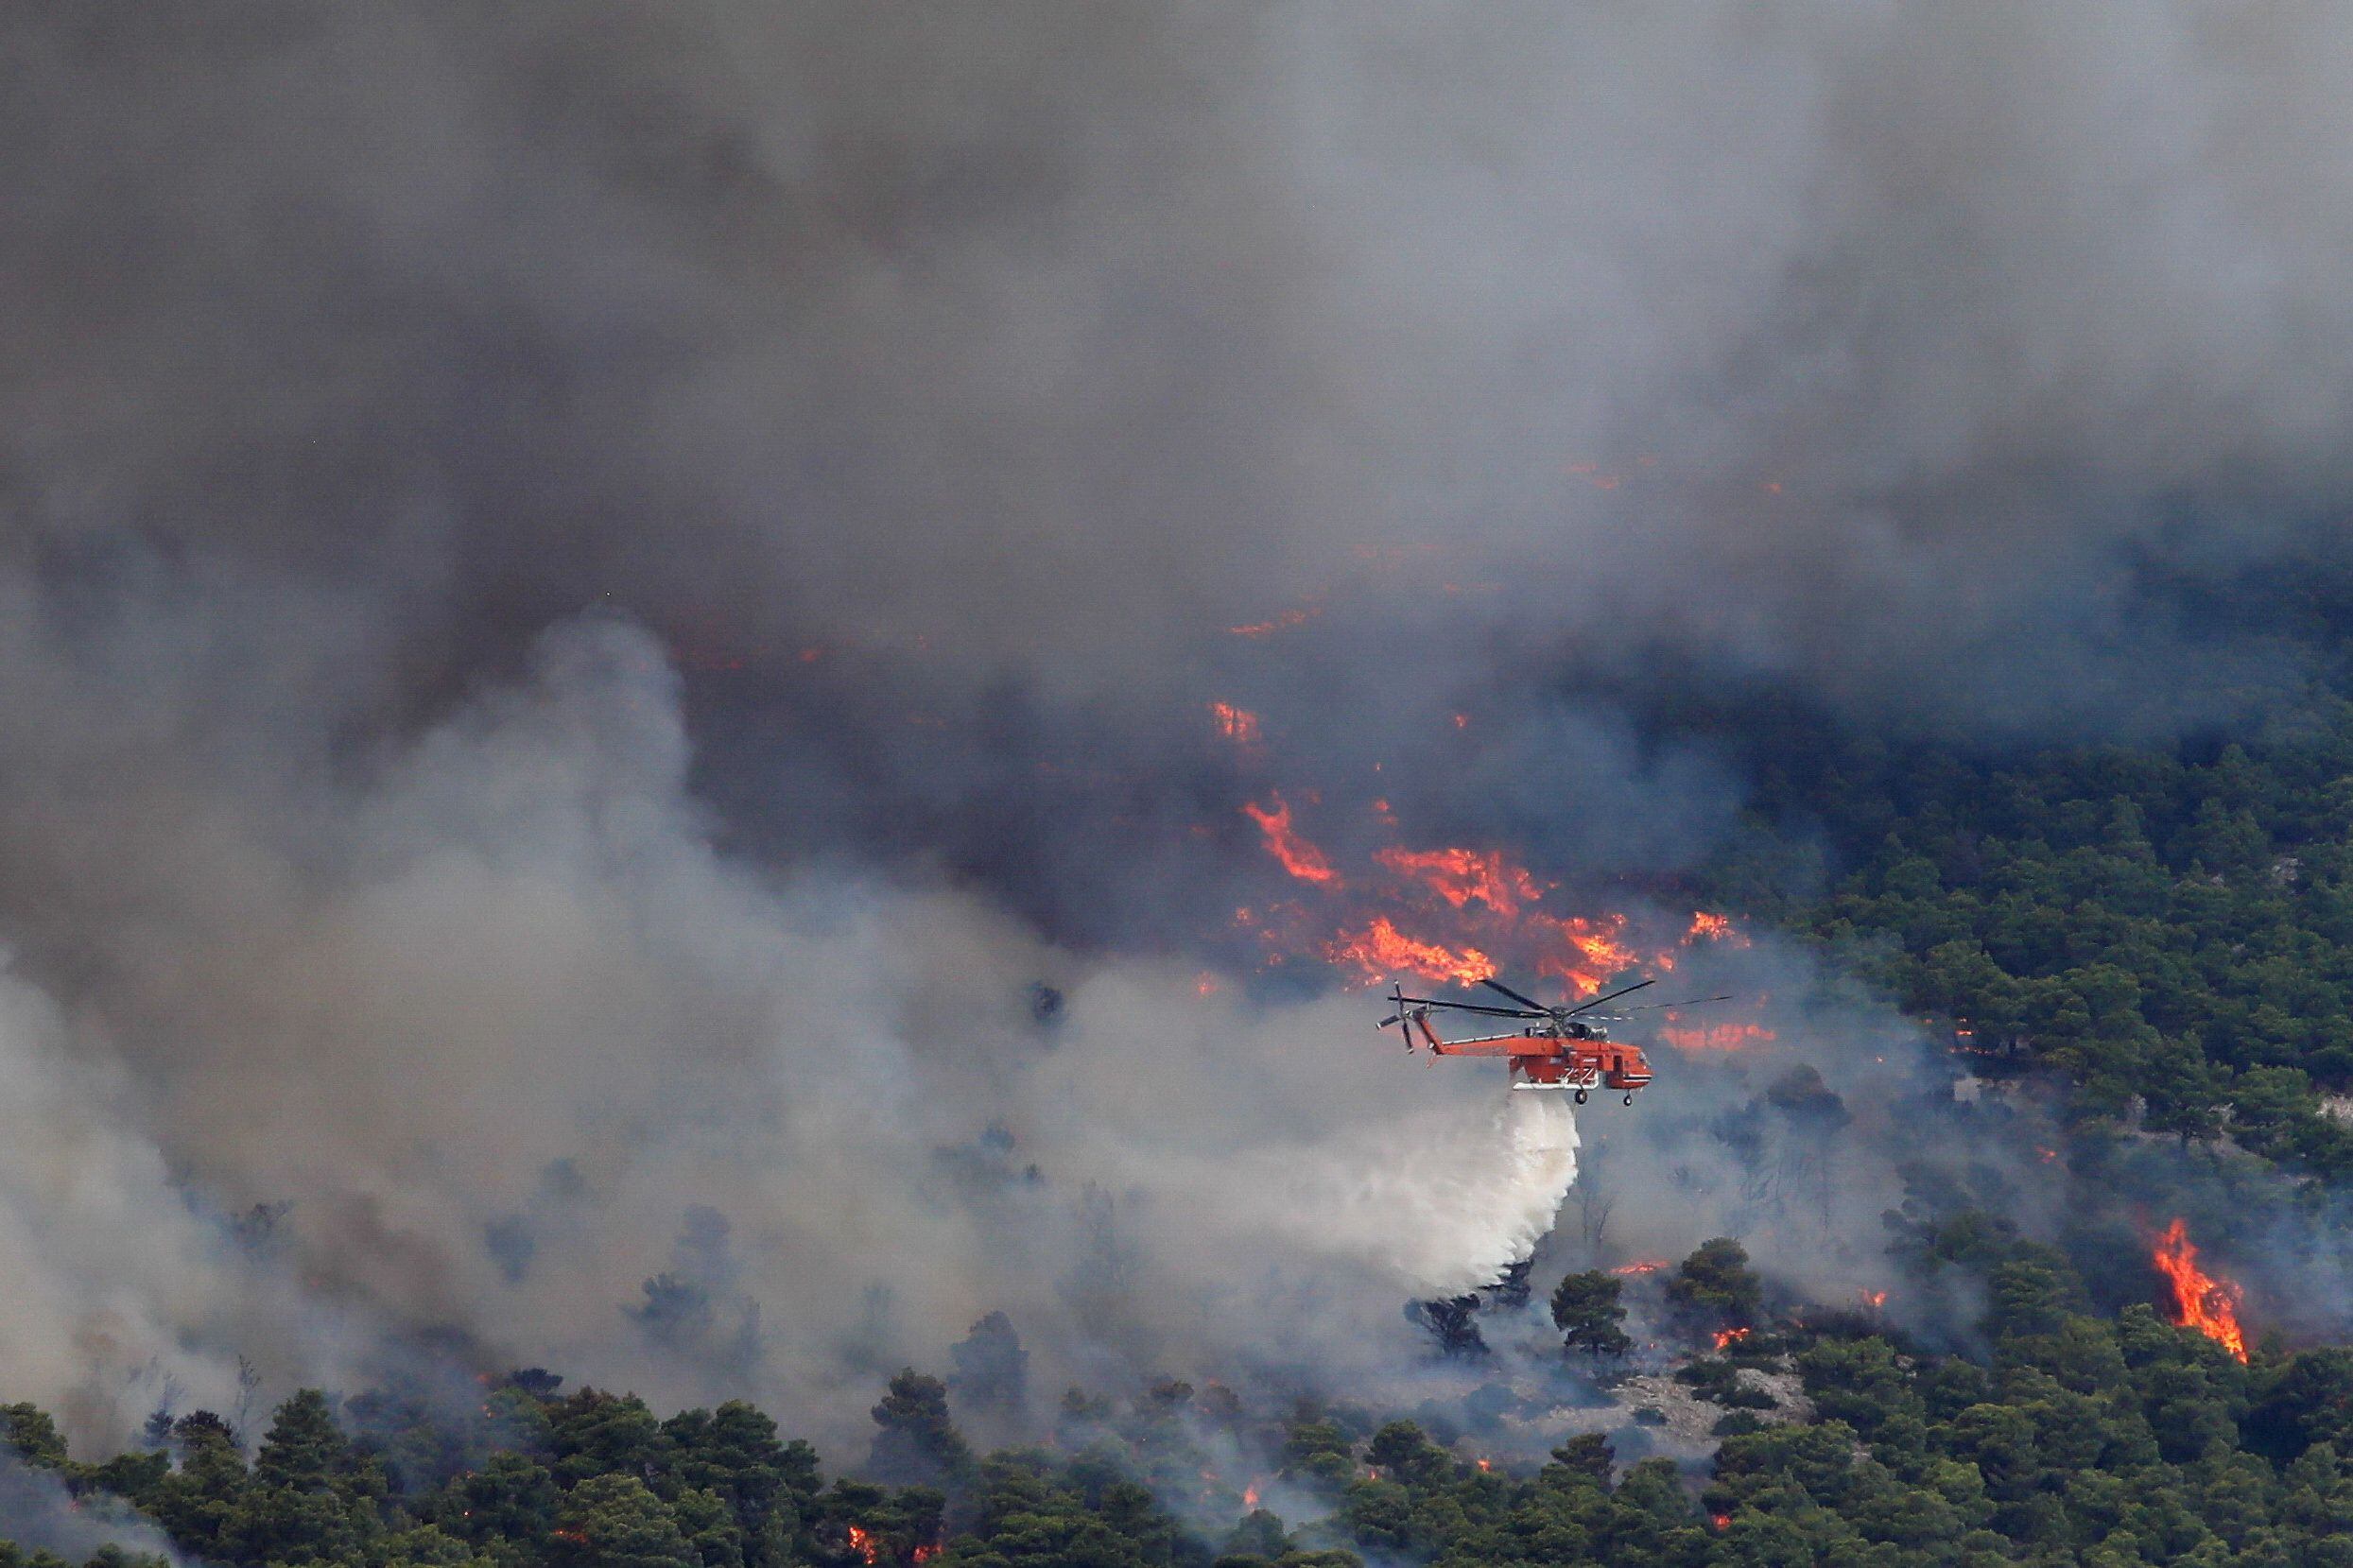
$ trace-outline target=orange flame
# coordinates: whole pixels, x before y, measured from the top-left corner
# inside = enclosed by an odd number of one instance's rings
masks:
[[[1475,1461],[1479,1471],[1482,1473],[1490,1473],[1492,1469],[1491,1459],[1480,1457]]]
[[[1403,972],[1432,982],[1474,984],[1496,974],[1496,965],[1486,954],[1474,947],[1452,948],[1407,937],[1387,916],[1377,917],[1363,931],[1353,934],[1344,933],[1326,949],[1326,956],[1336,963],[1353,963],[1375,980]]]
[[[1259,1507],[1260,1493],[1258,1487],[1254,1483],[1247,1486],[1243,1493],[1243,1502],[1246,1508],[1254,1510]]]
[[[1693,914],[1691,923],[1681,941],[1687,946],[1702,940],[1722,943],[1729,946],[1745,949],[1752,945],[1751,939],[1737,930],[1729,917],[1720,913],[1698,911]]]
[[[1522,902],[1538,899],[1542,893],[1531,873],[1496,853],[1449,848],[1419,852],[1387,847],[1375,854],[1380,864],[1428,887],[1454,908],[1460,909],[1476,897],[1497,915],[1508,917],[1516,913]]]
[[[1404,976],[1433,984],[1473,985],[1514,967],[1560,982],[1572,997],[1592,997],[1639,969],[1662,974],[1676,968],[1679,953],[1701,941],[1747,946],[1729,917],[1697,910],[1687,926],[1638,924],[1625,913],[1550,914],[1532,908],[1551,887],[1502,851],[1451,846],[1418,849],[1393,845],[1372,852],[1386,879],[1368,879],[1375,904],[1349,910],[1328,941],[1318,942],[1307,928],[1315,917],[1298,902],[1235,911],[1235,924],[1257,935],[1269,951],[1261,962],[1272,968],[1308,950],[1377,982]],[[1291,803],[1279,791],[1240,807],[1260,831],[1266,850],[1291,877],[1332,895],[1349,891],[1350,884],[1329,854],[1304,835]],[[1734,1025],[1698,1030],[1668,1030],[1667,1042],[1691,1048],[1727,1050],[1773,1036],[1760,1026]],[[1374,815],[1394,827],[1389,800],[1374,801]]]
[[[1246,802],[1242,810],[1261,828],[1268,850],[1292,877],[1318,886],[1338,888],[1342,881],[1324,853],[1299,834],[1294,826],[1290,805],[1276,792],[1271,796],[1272,804],[1268,808]]]
[[[1876,1310],[1884,1307],[1889,1294],[1887,1290],[1881,1289],[1875,1291],[1864,1291],[1860,1293],[1860,1298],[1864,1305]]]
[[[939,1556],[943,1549],[939,1543],[917,1545],[911,1554],[912,1561],[918,1564],[926,1562]]]
[[[1561,932],[1570,945],[1591,963],[1614,971],[1631,967],[1637,961],[1636,956],[1622,941],[1626,922],[1625,916],[1614,914],[1593,921],[1573,917],[1560,923]]]
[[[2168,1280],[2174,1295],[2177,1315],[2171,1320],[2179,1326],[2190,1327],[2217,1342],[2242,1364],[2249,1359],[2237,1312],[2243,1294],[2235,1283],[2207,1274],[2197,1266],[2198,1250],[2187,1236],[2186,1221],[2176,1216],[2155,1244],[2152,1260]]]
[[[1224,738],[1239,746],[1254,746],[1262,737],[1261,720],[1256,714],[1220,701],[1212,701],[1209,706],[1217,731]]]
[[[1727,1529],[1731,1522],[1731,1514],[1724,1512],[1715,1512],[1710,1515],[1711,1522],[1715,1529],[1721,1531]]]
[[[1744,1327],[1721,1330],[1715,1333],[1713,1338],[1715,1349],[1721,1352],[1729,1348],[1732,1344],[1748,1339],[1752,1333],[1751,1329]]]
[[[1612,1273],[1618,1276],[1634,1276],[1644,1275],[1658,1271],[1668,1266],[1667,1260],[1641,1260],[1611,1269]]]
[[[1559,947],[1535,960],[1537,973],[1560,978],[1574,993],[1596,993],[1608,980],[1642,960],[1625,942],[1626,918],[1613,914],[1596,918],[1531,916],[1527,923]],[[1671,958],[1662,954],[1653,958],[1671,968]]]

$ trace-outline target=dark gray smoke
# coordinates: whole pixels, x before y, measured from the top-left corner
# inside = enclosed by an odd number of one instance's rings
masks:
[[[2204,646],[2144,590],[2148,573],[2261,561],[2345,501],[2346,362],[2336,17],[2183,8],[1679,9],[1671,19],[1540,6],[1219,9],[813,5],[645,9],[589,5],[354,19],[267,5],[162,25],[101,11],[10,23],[9,459],[15,509],[51,550],[138,536],[365,589],[447,666],[559,610],[617,602],[707,651],[788,660],[805,646],[907,656],[935,704],[1005,681],[1058,698],[1192,689],[1225,629],[1319,606],[1319,624],[1429,633],[1403,678],[1324,669],[1351,697],[1426,698],[1515,657],[1664,646],[1730,667],[1788,671],[1854,703],[1932,703],[1968,723],[2102,710],[2143,663]],[[1459,591],[1393,627],[1406,586]]]
[[[2233,608],[2248,579],[2330,580],[2353,483],[2349,25],[2330,9],[1751,7],[884,5],[13,10],[0,31],[0,853],[7,1116],[0,1209],[27,1302],[0,1344],[7,1381],[116,1431],[160,1381],[224,1404],[245,1351],[274,1378],[355,1378],[415,1337],[685,1398],[753,1387],[855,1427],[877,1367],[930,1359],[1001,1308],[1051,1378],[1124,1368],[1388,1355],[1398,1299],[1519,1249],[1549,1182],[1495,1135],[1489,1086],[1369,1054],[1358,1005],[1197,988],[1267,870],[1238,805],[1283,785],[1340,854],[1365,849],[1379,799],[1416,842],[1481,836],[1564,875],[1656,875],[1701,855],[1740,806],[1738,770],[1621,695],[1650,676],[1770,684],[1851,722],[1918,724],[1962,741],[2227,721],[2300,678],[2296,627]],[[1211,700],[1258,715],[1257,743],[1218,737]]]

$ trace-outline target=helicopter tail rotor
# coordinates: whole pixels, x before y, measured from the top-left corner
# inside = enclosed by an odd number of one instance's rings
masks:
[[[1418,1009],[1410,1011],[1401,983],[1393,983],[1393,1005],[1395,1009],[1391,1016],[1380,1021],[1379,1026],[1384,1028],[1392,1025],[1397,1025],[1410,1053],[1414,1049],[1411,1029],[1418,1015]]]

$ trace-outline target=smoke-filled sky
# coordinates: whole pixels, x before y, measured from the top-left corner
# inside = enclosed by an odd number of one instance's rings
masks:
[[[1701,855],[1742,801],[1738,768],[1611,692],[1645,669],[1780,688],[1844,721],[1980,746],[2231,720],[2300,674],[2287,629],[2211,607],[2247,574],[2339,575],[2353,485],[2353,20],[2328,7],[847,4],[13,9],[0,45],[0,934],[13,958],[0,1009],[0,1249],[28,1304],[0,1324],[0,1381],[104,1433],[161,1400],[227,1403],[241,1353],[274,1379],[358,1377],[419,1334],[687,1399],[751,1385],[825,1422],[998,1306],[1078,1370],[1375,1354],[1403,1290],[1447,1288],[1543,1229],[1574,1129],[1496,1124],[1495,1085],[1375,1050],[1360,998],[1196,984],[1268,868],[1240,805],[1280,784],[1343,850],[1368,844],[1376,797],[1422,841],[1486,834],[1556,875],[1658,875]],[[1238,756],[1208,722],[1213,699],[1262,715],[1263,749]]]

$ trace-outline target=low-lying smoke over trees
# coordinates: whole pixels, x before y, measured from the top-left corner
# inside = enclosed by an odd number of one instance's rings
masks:
[[[2353,1285],[2340,1184],[2353,1160],[2352,796],[2352,25],[2328,8],[1831,6],[736,4],[328,9],[266,0],[215,12],[20,7],[0,29],[0,1397],[16,1404],[0,1517],[23,1555],[173,1552],[221,1563],[772,1566],[799,1560],[1747,1560],[1866,1547],[1889,1562],[2102,1551],[2115,1559],[2325,1560]],[[1374,980],[1583,995],[1652,975],[1668,1007],[1617,1025],[1659,1069],[1635,1107],[1504,1093],[1487,1064],[1413,1057],[1375,1030]]]
[[[1479,1435],[1314,1401],[1271,1414],[1229,1387],[1164,1380],[1116,1401],[1071,1393],[1055,1422],[1055,1445],[977,1453],[957,1422],[963,1393],[909,1369],[895,1374],[874,1407],[865,1478],[829,1477],[814,1451],[741,1400],[660,1417],[640,1399],[586,1388],[568,1393],[543,1369],[487,1380],[459,1406],[406,1385],[335,1402],[308,1388],[282,1403],[246,1457],[231,1426],[208,1411],[153,1422],[143,1444],[97,1463],[73,1461],[47,1413],[25,1403],[3,1409],[14,1496],[35,1487],[78,1497],[77,1539],[110,1540],[90,1561],[123,1568],[159,1544],[129,1507],[169,1525],[176,1548],[213,1562],[656,1564],[663,1568],[815,1564],[1078,1562],[1339,1568],[1364,1562],[1695,1564],[1854,1558],[1895,1564],[1996,1563],[2076,1555],[2110,1561],[2329,1562],[2342,1545],[2353,1485],[2339,1453],[2353,1361],[2336,1348],[2243,1365],[2213,1339],[2137,1304],[2111,1318],[2086,1309],[2085,1284],[2057,1252],[1981,1230],[1949,1238],[1992,1284],[1988,1360],[1904,1354],[1858,1317],[1762,1320],[1763,1288],[1736,1242],[1716,1237],[1663,1274],[1687,1346],[1662,1423],[1696,1416],[1719,1444],[1704,1486],[1688,1485],[1670,1456],[1639,1457],[1652,1428],[1566,1434],[1530,1459],[1489,1458]],[[1573,1274],[1559,1300],[1572,1349],[1619,1357],[1626,1344],[1579,1344],[1590,1309],[1620,1295],[1620,1280]],[[11,1561],[54,1565],[56,1539],[28,1526]],[[984,1322],[975,1335],[1002,1346],[1006,1331]]]

